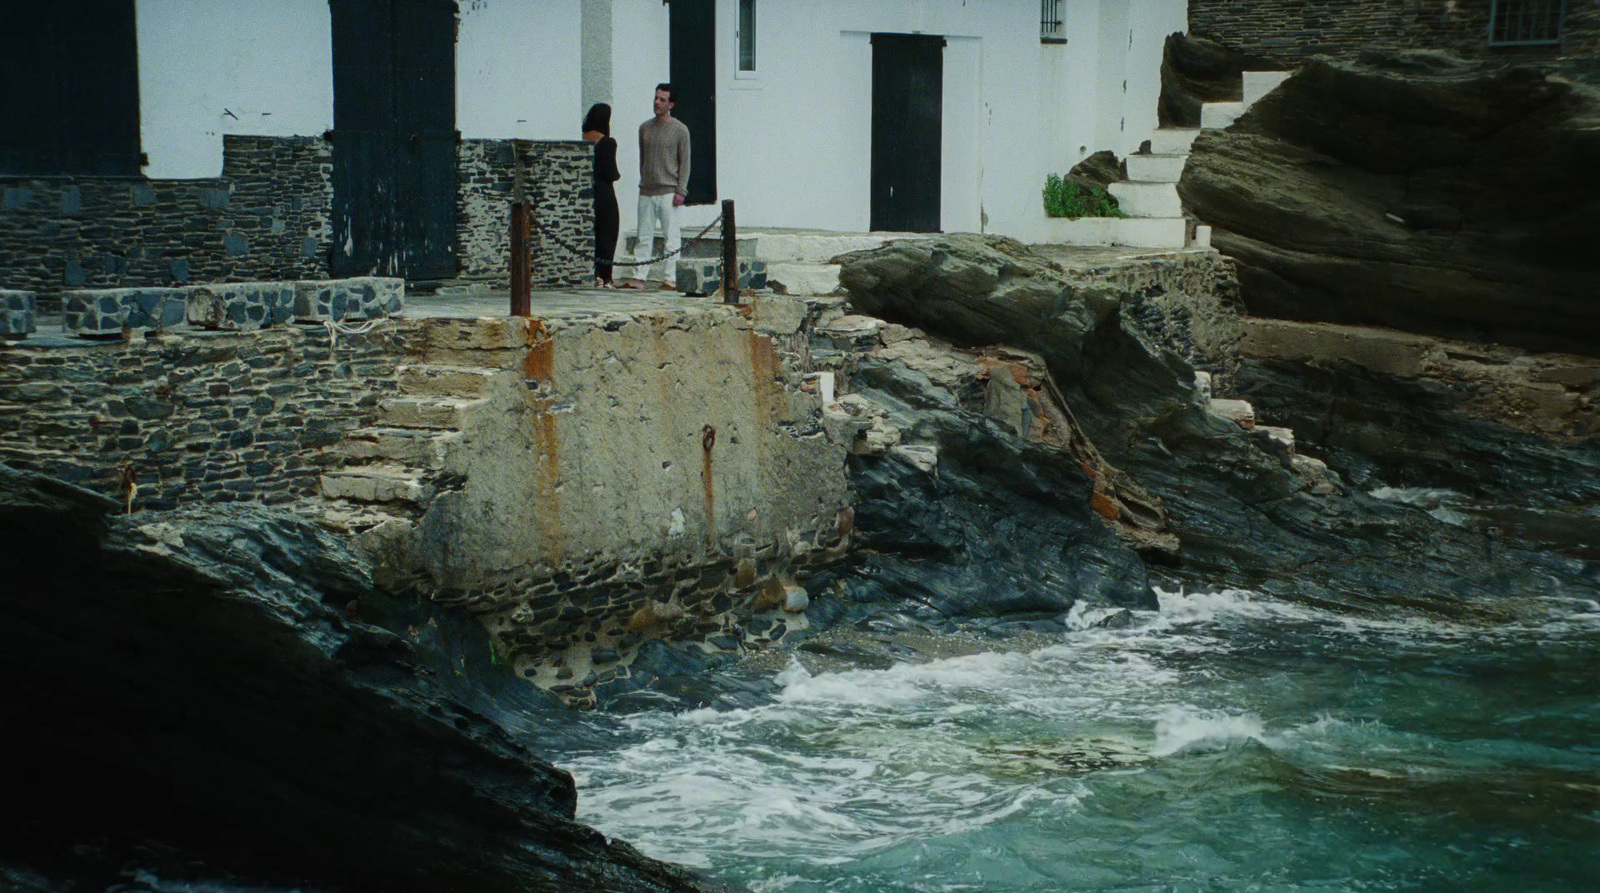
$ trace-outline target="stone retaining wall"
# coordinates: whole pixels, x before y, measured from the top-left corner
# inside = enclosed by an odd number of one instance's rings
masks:
[[[1551,61],[1570,76],[1600,82],[1600,4],[1568,2],[1561,45],[1537,47],[1491,47],[1487,42],[1492,0],[1237,0],[1190,0],[1188,21],[1191,34],[1212,39],[1238,51],[1291,65],[1316,54],[1351,57],[1366,49],[1444,49],[1465,57],[1523,61]]]
[[[336,459],[328,449],[347,431],[368,423],[380,398],[396,391],[396,367],[405,357],[405,339],[397,322],[385,322],[369,334],[341,336],[333,349],[324,327],[282,327],[243,334],[184,334],[39,349],[18,341],[0,351],[0,460],[18,468],[43,472],[123,500],[134,509],[164,509],[180,505],[254,501],[277,505],[316,496],[320,474]]]
[[[836,559],[851,527],[844,445],[827,438],[817,394],[803,390],[801,358],[787,346],[807,316],[803,302],[769,313],[707,301],[668,309],[609,312],[548,319],[386,319],[366,334],[341,334],[333,344],[326,328],[291,325],[232,332],[132,332],[113,341],[9,341],[0,348],[0,463],[57,476],[116,498],[133,511],[232,502],[283,504],[343,528],[377,563],[381,579],[466,606],[485,619],[505,657],[520,674],[576,703],[592,703],[594,687],[625,679],[642,646],[658,640],[697,642],[714,651],[759,646],[804,626],[805,592],[785,575],[809,564]],[[403,497],[331,491],[340,475],[402,473],[424,483]],[[365,448],[399,431],[442,441],[406,461]]]

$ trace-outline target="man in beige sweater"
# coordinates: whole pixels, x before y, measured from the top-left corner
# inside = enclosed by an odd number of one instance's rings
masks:
[[[657,86],[653,106],[654,115],[639,127],[640,187],[637,220],[636,260],[644,260],[653,256],[654,239],[658,222],[663,232],[665,253],[676,252],[681,242],[677,210],[686,200],[690,168],[690,136],[687,126],[670,115],[678,94],[672,85],[663,83]],[[675,273],[676,261],[674,257],[660,262],[662,288],[676,290]],[[645,281],[635,278],[626,283],[626,287],[645,288]],[[646,278],[655,279],[653,266],[644,272]]]

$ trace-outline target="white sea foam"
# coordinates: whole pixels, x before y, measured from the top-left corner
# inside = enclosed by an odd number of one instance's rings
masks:
[[[1033,659],[1026,654],[1002,652],[986,652],[916,664],[898,664],[886,670],[852,670],[814,675],[789,668],[775,677],[784,686],[779,696],[780,703],[822,702],[881,708],[890,708],[938,697],[948,690],[1004,688],[1007,680],[1023,674]]]
[[[1165,756],[1200,745],[1218,745],[1249,739],[1261,739],[1265,733],[1262,721],[1252,714],[1233,714],[1178,705],[1167,708],[1157,720],[1155,726],[1156,740],[1150,751],[1155,756]]]

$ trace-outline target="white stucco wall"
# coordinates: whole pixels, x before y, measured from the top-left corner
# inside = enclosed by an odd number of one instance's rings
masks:
[[[577,140],[585,109],[582,98],[583,3],[579,0],[465,0],[459,3],[456,86],[458,127],[464,138]]]
[[[149,161],[144,173],[153,178],[196,178],[220,175],[223,133],[280,136],[321,134],[332,127],[332,56],[328,0],[137,0],[141,142]]]
[[[736,0],[718,0],[718,195],[738,201],[740,224],[859,231],[870,225],[872,32],[944,35],[942,226],[947,231],[1023,232],[1043,216],[1039,193],[1046,173],[1061,173],[1097,149],[1131,152],[1155,129],[1162,40],[1185,27],[1187,0],[1071,0],[1063,5],[1065,44],[1040,43],[1037,2],[1021,0],[758,0],[758,72],[736,74]],[[332,53],[327,0],[138,0],[143,142],[152,178],[207,177],[221,172],[221,134],[314,135],[332,127]],[[589,101],[611,101],[623,179],[617,184],[625,231],[634,226],[638,160],[635,128],[648,117],[655,84],[669,77],[668,7],[658,0],[462,0],[457,45],[457,126],[467,138],[573,139]],[[684,227],[697,229],[717,214],[712,206],[686,209]],[[591,31],[609,18],[609,47]]]
[[[1029,0],[758,0],[757,73],[736,72],[736,1],[718,0],[718,197],[736,199],[741,226],[785,226],[858,231],[870,225],[871,32],[938,34],[948,39],[944,57],[942,224],[945,231],[1028,231],[1043,214],[1039,195],[1046,173],[1063,173],[1091,152],[1109,148],[1122,155],[1137,148],[1156,126],[1161,46],[1166,34],[1185,29],[1186,0],[1072,0],[1063,5],[1065,45],[1039,42],[1038,4]],[[633,127],[647,116],[652,88],[667,72],[667,13],[658,0],[613,0],[613,67],[624,230],[632,227],[637,164]],[[713,219],[714,208],[691,208],[683,215],[686,229]]]

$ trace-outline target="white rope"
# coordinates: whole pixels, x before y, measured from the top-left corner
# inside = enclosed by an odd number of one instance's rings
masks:
[[[322,322],[328,331],[330,351],[336,348],[338,336],[342,334],[348,336],[365,334],[373,330],[379,323],[383,322],[385,318],[378,318],[370,319],[358,325],[349,325],[339,320],[326,319]]]

